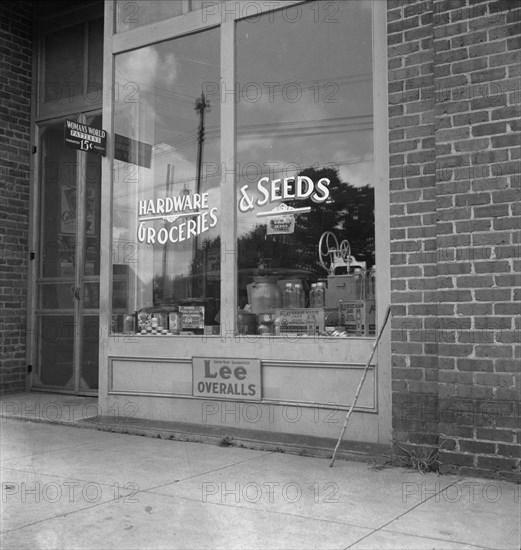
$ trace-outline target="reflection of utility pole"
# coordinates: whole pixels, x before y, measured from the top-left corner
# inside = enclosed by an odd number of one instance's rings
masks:
[[[200,195],[201,189],[202,160],[203,154],[203,148],[205,129],[205,112],[206,110],[210,111],[210,102],[205,98],[204,91],[202,91],[201,96],[196,99],[195,104],[195,110],[199,115],[198,139],[197,160],[196,187],[196,193]],[[201,273],[201,296],[205,297],[206,287],[206,273]],[[196,235],[194,239],[193,256],[192,264],[195,268],[195,263],[198,246],[198,236]]]
[[[198,112],[200,118],[198,130],[198,141],[197,164],[197,180],[196,193],[200,193],[201,187],[202,157],[202,152],[205,130],[205,124],[204,119],[206,110],[210,111],[210,105],[209,100],[206,99],[203,91],[201,95],[195,102],[195,111]]]

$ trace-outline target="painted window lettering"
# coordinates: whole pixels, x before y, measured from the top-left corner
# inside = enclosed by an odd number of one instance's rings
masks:
[[[247,212],[256,206],[263,206],[270,202],[275,202],[287,200],[303,200],[309,198],[316,203],[321,203],[327,200],[329,196],[329,190],[330,180],[327,178],[320,178],[315,185],[312,179],[306,176],[299,176],[295,178],[291,177],[272,180],[268,177],[264,177],[259,180],[257,184],[257,190],[261,196],[256,201],[252,199],[248,193],[248,185],[243,186],[240,190],[241,192],[241,198],[239,202],[239,208],[241,212]]]
[[[209,209],[208,202],[208,193],[196,194],[144,200],[139,201],[138,214],[139,224],[137,234],[138,241],[147,244],[161,244],[183,242],[206,232],[211,228],[215,227],[218,221],[216,207]],[[158,229],[148,222],[156,220],[164,220],[170,223],[176,222],[180,217],[181,221],[170,227],[162,227]]]

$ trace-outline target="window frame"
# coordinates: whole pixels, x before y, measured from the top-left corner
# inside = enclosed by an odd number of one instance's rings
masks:
[[[188,12],[165,20],[115,34],[115,0],[109,0],[105,6],[105,48],[103,112],[104,127],[109,137],[107,156],[103,161],[102,222],[102,241],[112,248],[112,175],[114,122],[113,99],[115,55],[216,27],[220,27],[221,80],[227,83],[228,97],[234,97],[235,91],[236,37],[236,22],[251,17],[251,13],[234,13],[236,1],[232,0],[218,4],[216,13],[202,15],[201,10]],[[377,316],[381,319],[390,300],[390,250],[389,227],[388,164],[386,36],[386,5],[378,0],[365,0],[372,3],[373,23],[373,101],[375,212],[375,254],[377,258],[378,273],[377,296]],[[237,284],[236,229],[237,212],[234,206],[224,217],[221,212],[221,328],[221,335],[210,338],[236,335],[237,305]],[[221,101],[221,167],[236,167],[236,106],[234,101]],[[102,321],[102,335],[109,334],[112,293],[112,274],[110,254],[106,254],[102,260],[102,268],[107,284],[105,291],[101,293],[101,311],[107,312]],[[235,169],[222,169],[221,184],[221,205],[232,204],[236,206]],[[258,15],[282,9],[305,4],[303,0],[257,3]],[[358,337],[343,340],[350,343],[357,341]],[[374,341],[375,336],[359,338]],[[183,339],[191,336],[176,336],[175,340]]]
[[[67,96],[61,100],[45,103],[40,100],[43,96],[45,83],[45,56],[46,50],[45,43],[47,35],[79,24],[83,26],[84,49],[83,54],[83,85],[86,86],[88,82],[89,60],[89,42],[90,38],[89,28],[91,23],[97,20],[104,20],[103,10],[97,9],[97,5],[87,4],[68,13],[56,15],[51,14],[47,17],[40,17],[36,29],[36,46],[37,55],[35,59],[36,73],[34,88],[36,96],[35,102],[34,122],[41,122],[49,119],[62,117],[80,112],[85,113],[101,111],[103,104],[103,89],[92,101],[83,95],[83,90],[79,95],[72,97]],[[103,64],[107,59],[107,53],[104,49],[103,58]]]

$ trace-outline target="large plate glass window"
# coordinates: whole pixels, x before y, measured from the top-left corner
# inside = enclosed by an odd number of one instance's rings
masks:
[[[219,80],[219,29],[211,29],[201,32],[117,55],[115,62],[114,112],[115,116],[113,194],[113,305],[112,332],[132,332],[163,335],[218,334],[219,325],[220,293],[220,108],[219,101],[210,102],[204,95],[204,82]]]
[[[375,246],[373,150],[372,3],[358,2],[309,2],[238,22],[236,27],[237,173],[238,304],[240,332],[267,335],[358,337],[374,335],[375,322]]]

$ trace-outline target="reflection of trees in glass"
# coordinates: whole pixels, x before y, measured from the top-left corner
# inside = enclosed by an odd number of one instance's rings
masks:
[[[167,275],[156,274],[153,279],[153,304],[154,306],[166,304],[173,303],[173,298],[172,294],[173,288],[173,282],[174,278]]]
[[[153,279],[153,306],[178,304],[181,299],[206,297],[219,298],[220,294],[220,237],[204,240],[195,252],[189,270],[189,275],[168,275],[156,274]]]
[[[194,254],[189,271],[193,282],[192,297],[207,297],[218,298],[220,295],[220,245],[221,241],[220,236],[213,239],[205,239],[197,249]]]
[[[337,237],[339,243],[346,238],[351,246],[351,253],[360,261],[366,261],[369,267],[374,264],[374,189],[368,185],[361,187],[356,187],[346,182],[341,182],[336,169],[326,168],[319,170],[309,168],[302,171],[299,175],[308,177],[315,183],[322,178],[328,178],[330,182],[329,189],[330,193],[329,197],[325,202],[318,204],[309,199],[290,202],[293,207],[312,206],[309,214],[300,215],[296,217],[295,233],[292,237],[292,245],[302,254],[304,263],[308,265],[307,269],[311,269],[323,275],[323,269],[318,266],[318,246],[320,238],[324,231],[332,231]]]
[[[325,273],[318,260],[318,246],[320,237],[324,231],[332,231],[340,242],[345,239],[349,241],[352,253],[358,260],[367,262],[368,268],[374,264],[375,237],[374,228],[374,189],[370,186],[356,187],[339,179],[337,170],[330,168],[319,169],[307,168],[298,174],[309,177],[315,184],[320,178],[328,178],[330,182],[330,196],[324,203],[318,204],[309,198],[304,200],[284,201],[289,205],[295,207],[311,206],[310,213],[296,216],[295,231],[292,235],[266,235],[266,224],[260,225],[238,239],[239,257],[239,269],[256,267],[260,259],[266,260],[274,268],[283,268],[309,270],[323,277]]]
[[[200,271],[196,276],[177,275],[173,276],[156,274],[153,279],[153,306],[166,305],[171,305],[178,304],[180,300],[183,300],[190,297],[202,297],[201,290],[201,280],[203,275]],[[193,285],[191,289],[190,285]]]
[[[337,170],[330,168],[317,170],[309,167],[298,174],[309,177],[315,184],[320,178],[328,178],[330,195],[327,201],[318,205],[310,199],[289,201],[284,201],[289,205],[295,207],[311,206],[310,213],[296,216],[295,233],[288,235],[266,235],[266,222],[260,224],[244,235],[238,238],[238,273],[245,273],[258,266],[261,260],[265,261],[266,267],[307,270],[320,277],[327,275],[319,264],[318,245],[323,231],[332,231],[340,242],[345,239],[350,242],[352,254],[360,261],[366,261],[368,268],[374,264],[375,243],[374,188],[368,185],[359,188],[340,180]],[[218,298],[220,294],[220,254],[221,238],[205,239],[195,252],[189,269],[190,276],[167,277],[166,282],[161,274],[154,277],[154,304],[174,303],[188,297],[209,297]],[[251,281],[247,275],[245,282]]]

